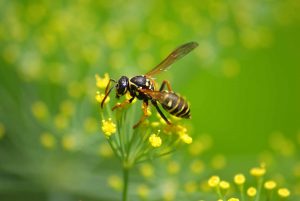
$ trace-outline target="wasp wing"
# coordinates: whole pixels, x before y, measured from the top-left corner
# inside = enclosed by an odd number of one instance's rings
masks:
[[[172,64],[186,55],[199,45],[195,42],[190,42],[185,44],[184,44],[179,47],[172,52],[160,63],[149,72],[145,75],[148,76],[152,76],[165,70]]]
[[[139,89],[139,91],[149,96],[153,99],[159,102],[163,101],[164,99],[165,93],[160,91],[154,91],[147,89]]]

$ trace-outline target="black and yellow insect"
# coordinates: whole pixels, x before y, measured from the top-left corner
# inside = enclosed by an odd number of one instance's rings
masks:
[[[165,116],[158,106],[158,103],[169,113],[178,117],[185,118],[190,118],[190,109],[187,101],[172,91],[170,83],[166,80],[164,80],[159,90],[155,90],[155,83],[152,76],[166,70],[169,66],[186,55],[199,45],[195,42],[190,42],[180,46],[172,52],[160,63],[149,72],[144,75],[140,75],[129,78],[127,76],[123,76],[117,81],[110,79],[105,91],[105,96],[101,103],[102,108],[107,97],[111,91],[115,86],[116,90],[116,97],[118,98],[124,95],[129,92],[131,97],[129,100],[125,100],[123,103],[115,105],[112,110],[122,107],[132,102],[136,98],[143,101],[143,110],[144,114],[141,118],[138,123],[134,125],[134,128],[138,126],[147,116],[147,109],[149,101],[154,105],[161,117],[165,120],[167,124],[172,124]],[[110,88],[110,83],[112,82],[117,83]],[[167,90],[164,88],[167,87]]]

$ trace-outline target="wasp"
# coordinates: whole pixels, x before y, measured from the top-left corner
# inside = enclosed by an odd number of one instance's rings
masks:
[[[148,117],[147,113],[147,109],[150,101],[157,111],[167,124],[171,125],[171,123],[166,117],[158,105],[158,102],[169,114],[182,118],[190,118],[190,108],[187,101],[173,91],[169,82],[170,81],[165,80],[163,81],[159,90],[155,90],[155,83],[152,77],[164,71],[174,63],[189,53],[199,45],[195,42],[190,42],[180,46],[173,51],[162,61],[157,65],[150,71],[144,75],[138,75],[131,78],[122,75],[118,81],[111,79],[107,85],[105,91],[105,95],[101,103],[101,108],[103,108],[104,103],[106,99],[114,87],[116,90],[116,98],[119,98],[129,92],[131,97],[130,99],[116,105],[111,109],[114,110],[123,107],[128,104],[129,104],[136,98],[143,101],[143,115],[137,123],[132,127],[135,128],[139,125]],[[111,88],[110,86],[112,82],[115,83]],[[164,89],[167,87],[167,90]]]

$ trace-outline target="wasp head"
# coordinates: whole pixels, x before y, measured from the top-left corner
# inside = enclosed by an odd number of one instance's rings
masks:
[[[126,93],[128,89],[129,81],[128,77],[124,76],[122,76],[118,81],[118,83],[116,85],[116,97],[118,98]]]

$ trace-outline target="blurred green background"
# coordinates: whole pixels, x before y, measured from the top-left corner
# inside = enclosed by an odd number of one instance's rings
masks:
[[[99,157],[99,149],[103,151],[104,137],[100,135],[99,112],[95,99],[95,88],[94,76],[97,72],[101,76],[107,72],[116,80],[122,75],[132,76],[145,73],[157,64],[176,47],[186,42],[195,41],[199,43],[199,47],[183,59],[179,61],[167,72],[157,76],[158,83],[165,78],[171,82],[174,90],[187,98],[191,104],[191,134],[195,140],[200,136],[210,136],[213,141],[212,154],[221,154],[232,159],[236,169],[247,170],[249,163],[256,161],[257,156],[269,147],[270,138],[280,136],[288,140],[287,149],[292,149],[292,154],[299,153],[300,133],[300,4],[295,0],[280,1],[276,0],[251,0],[159,1],[94,1],[90,0],[64,1],[10,1],[0,0],[0,84],[0,195],[2,200],[73,200],[85,197],[91,199],[115,200],[119,197],[105,184],[105,175],[120,171],[116,159]],[[296,154],[287,165],[280,169],[287,172],[300,161]],[[178,158],[185,155],[179,151]]]

